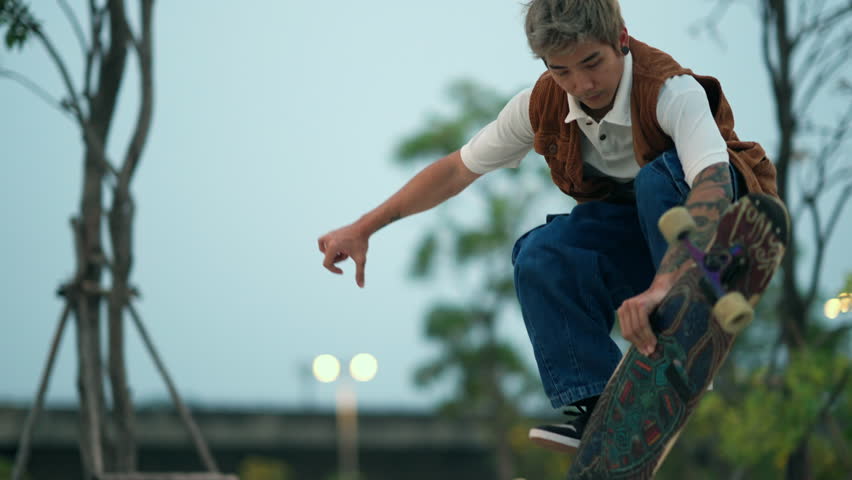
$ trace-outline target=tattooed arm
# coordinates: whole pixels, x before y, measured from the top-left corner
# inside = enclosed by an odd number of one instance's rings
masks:
[[[729,206],[733,199],[732,181],[728,164],[724,163],[712,165],[704,170],[698,175],[693,183],[693,187],[687,198],[685,206],[696,222],[697,230],[691,238],[697,247],[702,249],[708,245],[724,210]],[[669,288],[684,270],[689,266],[691,258],[682,244],[678,242],[669,248],[661,263],[654,282]]]
[[[360,287],[364,287],[364,270],[369,237],[378,230],[401,218],[430,209],[462,191],[481,175],[470,171],[462,162],[460,152],[457,151],[431,164],[416,175],[401,189],[377,207],[352,224],[333,231],[319,238],[319,249],[324,255],[323,267],[336,274],[344,273],[336,264],[351,257],[356,262],[356,282]]]
[[[678,242],[670,247],[662,260],[656,276],[650,288],[645,292],[624,302],[617,312],[624,337],[638,348],[645,355],[652,354],[656,345],[656,338],[651,330],[648,318],[650,313],[668,292],[678,277],[694,263],[686,249]],[[704,169],[694,180],[692,189],[686,200],[685,206],[696,222],[697,230],[691,238],[699,248],[704,248],[710,241],[723,212],[733,200],[732,182],[728,163],[718,163]]]

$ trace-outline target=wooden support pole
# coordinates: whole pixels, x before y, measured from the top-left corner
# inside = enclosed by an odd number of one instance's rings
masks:
[[[20,480],[25,471],[29,458],[30,445],[32,433],[36,421],[43,407],[44,399],[49,383],[58,350],[71,309],[70,301],[66,301],[65,306],[55,331],[45,366],[41,378],[35,401],[29,411],[22,430],[12,473],[12,480]]]
[[[220,472],[201,434],[200,430],[194,421],[188,409],[181,399],[166,369],[157,352],[149,335],[132,303],[128,301],[127,305],[136,326],[149,352],[152,357],[159,372],[163,378],[169,391],[171,397],[181,418],[188,429],[197,450],[205,467],[210,472]]]

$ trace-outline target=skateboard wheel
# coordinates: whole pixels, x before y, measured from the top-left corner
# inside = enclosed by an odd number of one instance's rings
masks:
[[[662,215],[658,222],[658,228],[666,239],[669,244],[674,244],[684,235],[695,230],[696,226],[695,222],[693,218],[685,207],[675,207],[670,209]]]
[[[730,292],[718,300],[713,308],[713,313],[723,330],[730,334],[737,334],[751,322],[754,316],[754,311],[751,305],[740,292]]]

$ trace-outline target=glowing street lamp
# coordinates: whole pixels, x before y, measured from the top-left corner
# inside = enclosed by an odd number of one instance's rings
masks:
[[[359,468],[357,450],[357,398],[354,390],[348,382],[342,381],[336,391],[336,405],[338,436],[338,452],[341,477],[346,479],[358,477]],[[374,378],[378,369],[378,362],[373,355],[366,353],[359,353],[352,358],[349,364],[350,377],[360,382],[367,382]],[[341,369],[339,359],[326,353],[315,358],[313,364],[314,375],[320,382],[327,383],[333,382],[339,378]]]
[[[835,319],[842,313],[848,313],[852,308],[852,295],[844,292],[837,297],[827,301],[824,306],[824,315],[829,319]]]
[[[316,379],[323,383],[330,383],[336,380],[340,374],[341,366],[339,360],[332,355],[324,354],[316,357],[313,362],[313,372]]]
[[[353,357],[350,363],[350,373],[353,378],[358,381],[365,382],[372,380],[376,375],[378,368],[378,364],[376,359],[373,355],[366,353],[360,353]]]
[[[839,316],[841,308],[841,304],[840,300],[836,298],[832,298],[825,303],[824,308],[824,313],[827,318],[831,319],[835,319]]]
[[[852,308],[852,295],[844,292],[839,295],[838,298],[840,301],[840,309],[841,313],[848,313]]]

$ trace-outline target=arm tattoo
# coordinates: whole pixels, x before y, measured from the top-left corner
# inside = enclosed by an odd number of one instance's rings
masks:
[[[715,229],[725,209],[731,204],[733,197],[732,181],[728,163],[718,163],[704,169],[694,180],[692,189],[687,198],[685,206],[693,217],[698,229],[692,234],[692,241],[699,248],[704,249],[709,243],[715,233]],[[692,258],[679,242],[668,250],[661,263],[658,273],[663,274],[677,271]]]
[[[380,228],[383,228],[393,223],[402,218],[402,214],[400,213],[396,213]]]

